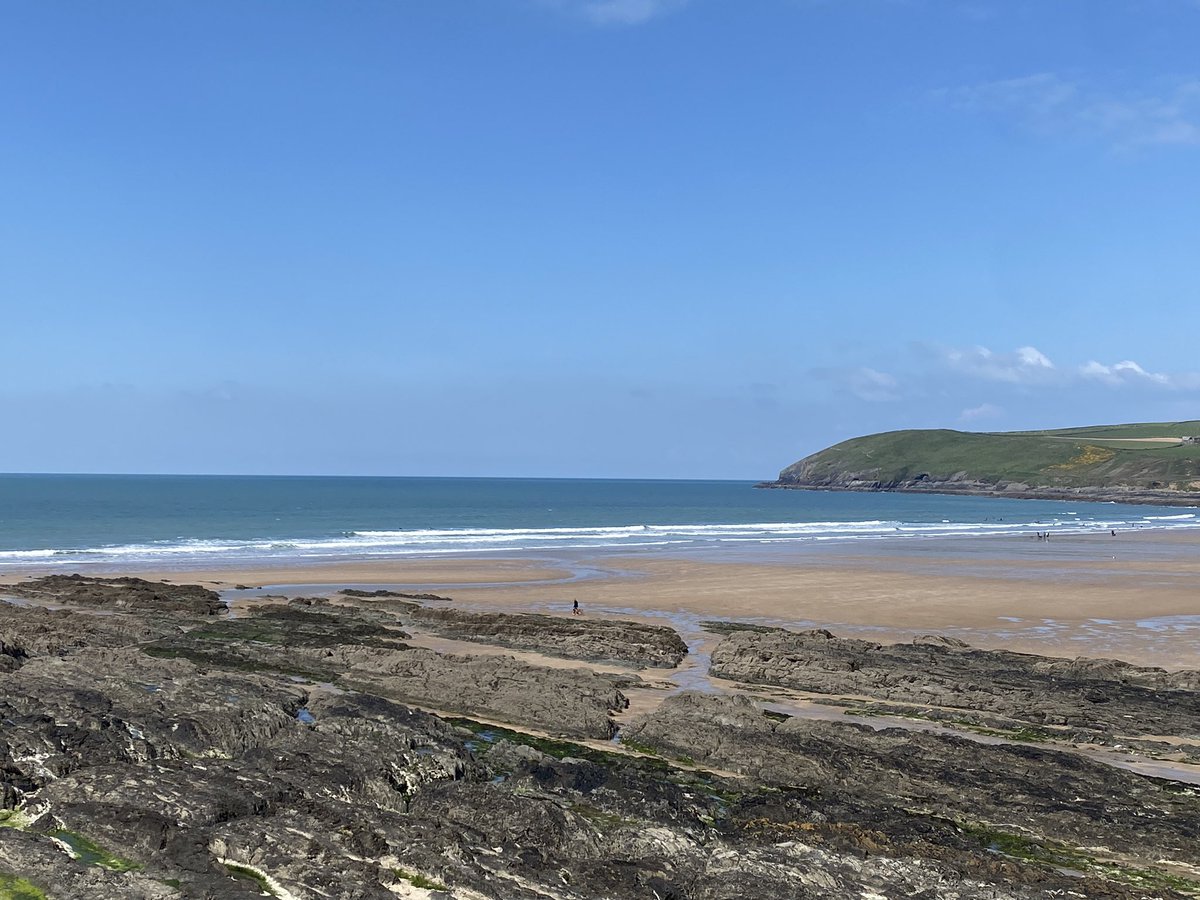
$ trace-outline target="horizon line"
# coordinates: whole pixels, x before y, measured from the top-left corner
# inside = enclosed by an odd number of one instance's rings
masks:
[[[495,475],[417,475],[322,473],[207,473],[181,472],[159,473],[133,472],[0,472],[0,478],[17,477],[87,477],[110,478],[121,477],[154,478],[356,478],[364,479],[373,478],[456,480],[527,480],[550,481],[628,481],[697,482],[737,482],[756,483],[765,479],[755,478],[711,477],[612,476]]]

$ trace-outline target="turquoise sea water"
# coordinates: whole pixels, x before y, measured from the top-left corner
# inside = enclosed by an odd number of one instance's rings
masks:
[[[931,541],[952,536],[1018,534],[1049,530],[1059,534],[1142,528],[1187,529],[1200,527],[1199,509],[921,495],[756,490],[750,482],[610,480],[291,477],[0,475],[0,570],[32,567],[69,569],[87,564],[180,567],[265,561],[315,561],[470,553],[540,554],[593,549],[692,549],[905,539]]]

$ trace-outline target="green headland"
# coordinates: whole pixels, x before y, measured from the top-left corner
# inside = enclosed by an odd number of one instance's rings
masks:
[[[777,480],[759,486],[777,488],[954,493],[1016,497],[1200,505],[1200,420],[1094,426],[1023,432],[979,433],[943,429],[894,431],[853,438],[813,454],[783,469]]]

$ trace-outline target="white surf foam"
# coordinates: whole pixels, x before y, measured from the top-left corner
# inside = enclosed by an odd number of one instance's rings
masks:
[[[254,560],[436,555],[462,553],[686,546],[710,544],[849,541],[920,538],[979,537],[1052,531],[1056,534],[1082,534],[1146,528],[1163,529],[1200,528],[1200,517],[1193,513],[1156,516],[1133,515],[1086,519],[1071,512],[1034,522],[912,522],[880,520],[756,523],[636,524],[588,527],[357,530],[324,537],[282,538],[241,540],[222,538],[146,542],[76,548],[0,549],[0,567],[92,564],[169,563],[220,561],[241,562]]]

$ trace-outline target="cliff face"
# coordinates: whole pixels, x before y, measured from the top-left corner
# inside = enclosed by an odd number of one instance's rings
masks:
[[[783,470],[777,481],[766,483],[766,487],[839,490],[927,492],[999,495],[1021,498],[1061,498],[1200,505],[1200,447],[1182,438],[1131,436],[1130,431],[1116,431],[1119,437],[1107,437],[1102,430],[1073,430],[1066,432],[980,434],[947,430],[915,430],[883,433],[852,439],[801,459]],[[1165,426],[1113,426],[1113,428],[1154,430]],[[1187,429],[1200,423],[1186,422],[1168,424]]]
[[[881,479],[879,469],[851,470],[831,469],[820,460],[809,457],[785,469],[775,484],[782,487],[803,487],[869,491],[910,490],[929,490],[984,491],[1029,489],[1029,485],[1022,482],[990,481],[971,476],[966,470],[951,475],[934,477],[929,473],[919,473],[911,477],[889,477]]]

